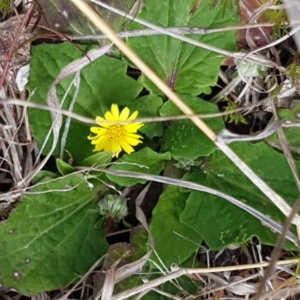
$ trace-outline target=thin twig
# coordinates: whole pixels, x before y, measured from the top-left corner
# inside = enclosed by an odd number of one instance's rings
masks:
[[[161,122],[179,120],[184,120],[192,118],[190,117],[205,118],[211,118],[222,117],[234,113],[238,113],[243,111],[246,109],[250,109],[262,105],[262,103],[267,101],[274,97],[274,96],[261,100],[259,104],[253,104],[228,111],[212,113],[188,114],[184,115],[168,116],[144,117],[135,119],[135,122],[141,122],[145,123],[156,122]],[[6,99],[4,100],[0,99],[0,104],[4,104],[21,106],[27,108],[34,108],[44,110],[51,112],[61,113],[62,115],[87,124],[97,125],[95,118],[86,117],[68,110],[52,107],[34,102],[30,102],[16,99]],[[111,121],[103,120],[103,124],[126,124],[132,121]],[[283,127],[287,127],[285,123]],[[0,125],[0,127],[4,125]],[[292,126],[291,124],[288,126]]]
[[[10,49],[7,55],[7,59],[6,59],[0,79],[0,88],[2,87],[7,73],[9,69],[10,64],[13,53],[21,32],[25,26],[29,19],[32,11],[33,11],[34,7],[34,2],[30,4],[29,3],[29,7],[20,24],[17,30],[14,34],[14,38],[10,47]]]

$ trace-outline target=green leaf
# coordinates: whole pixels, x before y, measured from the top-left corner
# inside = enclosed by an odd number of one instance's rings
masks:
[[[112,156],[111,152],[101,151],[103,152],[99,152],[93,155],[88,157],[82,161],[81,165],[83,166],[92,167],[100,167],[98,166],[104,167],[108,164],[109,164],[112,158]]]
[[[97,152],[97,153],[93,155],[88,157],[82,161],[79,165],[82,166],[94,168],[106,168],[110,163],[112,159],[112,152],[102,151],[101,152]],[[98,171],[99,170],[94,171],[90,170],[88,174],[88,178],[97,177],[98,177],[99,180],[104,175],[103,173]]]
[[[216,148],[215,144],[199,129],[189,120],[181,120],[179,121],[173,121],[169,124],[161,141],[162,151],[169,151],[175,159],[183,158],[185,159],[194,160],[201,156],[209,156]],[[185,95],[181,95],[182,100],[196,113],[206,114],[207,113],[215,113],[219,112],[216,105],[195,97]],[[160,113],[163,116],[174,116],[183,115],[180,111],[171,101],[167,101],[161,108]],[[213,131],[218,131],[224,128],[224,123],[221,117],[205,119],[203,120]]]
[[[42,22],[44,26],[49,26],[53,29],[66,34],[77,34],[81,35],[90,34],[94,34],[99,33],[99,30],[95,27],[93,23],[88,20],[72,1],[68,0],[63,1],[57,0],[39,0],[39,7],[43,10],[43,14]],[[105,19],[110,25],[114,30],[118,31],[122,30],[126,19],[110,11],[92,3],[89,4],[100,13],[101,17]],[[113,0],[115,1],[110,1],[110,5],[125,11],[130,11],[131,7],[136,2],[132,0]],[[43,22],[45,19],[48,22]]]
[[[130,244],[124,242],[115,244],[110,246],[105,259],[102,270],[107,270],[112,267],[115,262],[119,260],[119,262],[116,268],[120,268],[124,265],[135,262],[146,254],[147,250],[146,243],[147,245],[148,235],[146,230],[141,226],[131,228],[130,240]],[[136,286],[142,283],[141,277],[144,275],[132,275],[119,282],[117,282],[114,288],[114,292],[115,294],[128,289]],[[103,286],[104,281],[105,277],[103,273],[96,274],[95,281],[96,285],[95,289],[97,293]],[[133,299],[132,297],[127,299]]]
[[[106,253],[107,247],[103,229],[94,229],[94,225],[99,217],[97,213],[92,213],[92,209],[95,208],[95,193],[99,192],[101,185],[91,191],[84,178],[79,174],[71,174],[39,185],[23,197],[22,201],[12,213],[6,223],[0,225],[1,252],[0,261],[0,281],[4,287],[16,289],[22,294],[29,295],[34,295],[42,291],[51,290],[62,287],[74,280],[78,280],[91,266],[101,256]]]
[[[45,170],[42,170],[38,172],[31,181],[31,184],[34,185],[39,182],[42,181],[49,181],[49,179],[54,179],[58,177],[59,177],[59,175],[49,171]]]
[[[188,198],[188,194],[180,192],[178,187],[174,186],[168,186],[164,192],[161,195],[157,204],[152,213],[152,219],[150,225],[150,230],[154,238],[155,245],[155,249],[163,263],[168,267],[173,263],[180,264],[189,258],[192,254],[196,252],[202,241],[201,236],[190,227],[184,224],[180,220],[180,216],[185,207],[186,199]],[[151,258],[156,261],[158,261],[154,253]]]
[[[134,112],[136,109],[139,113],[137,118],[150,117],[155,117],[159,116],[159,109],[163,104],[163,102],[161,98],[153,95],[149,95],[139,98],[132,104],[131,108]],[[145,123],[144,126],[139,129],[139,131],[143,133],[150,139],[151,139],[156,136],[160,137],[163,133],[162,123],[160,122],[152,122],[150,123]]]
[[[66,175],[71,173],[74,172],[75,168],[70,165],[62,160],[58,158],[57,160],[56,158],[56,165],[58,170],[61,174],[62,175]]]
[[[9,0],[1,0],[0,3],[0,12],[4,17],[6,14],[10,9],[10,4],[11,4]]]
[[[116,243],[117,244],[110,245],[105,257],[105,260],[102,267],[102,272],[97,272],[94,277],[95,286],[94,295],[98,294],[102,288],[105,280],[105,276],[104,272],[110,269],[114,270],[121,267],[126,264],[132,262],[132,259],[130,254],[134,251],[133,247],[129,244],[124,242]],[[119,292],[119,287],[123,288],[121,283],[126,282],[126,283],[132,279],[132,276],[122,281],[117,283],[114,287],[114,292]],[[117,265],[113,265],[117,262]],[[126,287],[129,284],[125,284]],[[132,287],[134,286],[129,286]],[[93,297],[96,298],[98,297]]]
[[[299,128],[297,127],[286,127],[288,128],[283,128],[284,133],[287,141],[287,143],[290,148],[293,153],[294,151],[299,149],[300,145],[299,134]],[[292,109],[278,109],[277,113],[279,118],[287,121],[294,122],[299,122],[300,116],[300,105],[299,103],[295,104],[293,102],[294,105],[290,108]],[[281,148],[277,132],[276,132],[272,135],[267,139],[273,142],[274,142]],[[299,154],[299,151],[295,151],[298,152]]]
[[[84,116],[89,117],[103,116],[111,107],[113,103],[123,106],[129,107],[140,92],[142,87],[134,80],[126,75],[126,71],[127,67],[125,63],[114,58],[103,56],[81,70],[80,81],[80,86],[73,111]],[[76,47],[68,43],[61,43],[59,44],[43,44],[33,47],[31,51],[31,57],[30,74],[28,88],[30,92],[34,92],[31,97],[31,101],[42,104],[46,104],[46,98],[50,85],[64,66],[83,55]],[[67,139],[66,148],[72,155],[75,164],[82,160],[92,153],[93,147],[87,137],[90,133],[89,126],[75,121],[71,121]],[[43,144],[52,123],[49,112],[35,109],[29,109],[30,124],[33,135],[36,139],[40,148]],[[71,82],[71,78],[67,78],[57,85],[57,95],[59,99],[62,99]],[[65,100],[63,108],[68,109],[74,92],[72,88]],[[42,153],[46,155],[51,148],[52,140],[52,134]],[[53,154],[59,154],[60,142]],[[64,123],[61,130],[61,134],[64,129]]]
[[[164,160],[168,160],[171,159],[170,155],[168,152],[161,154],[157,153],[149,148],[146,147],[139,151],[129,154],[124,155],[119,159],[109,169],[113,170],[117,170],[135,172],[144,172],[142,173],[157,175],[163,170],[164,166]],[[145,183],[146,180],[135,178],[131,178],[107,174],[108,179],[122,186],[129,186],[133,185],[137,183]]]
[[[209,86],[214,86],[218,77],[219,68],[224,57],[219,54],[195,46],[164,35],[137,37],[128,39],[128,44],[160,77],[164,81],[176,92],[197,95],[203,92],[208,93],[210,92]],[[210,9],[211,4],[211,0],[202,0],[196,12],[192,15],[189,14],[195,0],[171,0],[165,1],[147,0],[142,11],[138,17],[163,27],[174,26],[192,26],[208,28],[215,27],[219,27],[237,24],[239,21],[238,15],[234,9],[228,7],[224,12],[222,4],[218,4],[214,9]],[[224,49],[235,50],[236,40],[234,31],[222,31],[224,32],[201,35],[187,35],[191,38]],[[139,80],[151,93],[158,94],[162,94],[148,79],[145,75],[141,75]],[[133,29],[144,28],[142,25],[132,22],[127,29]]]
[[[133,261],[135,261],[143,257],[147,252],[147,246],[148,236],[147,232],[144,227],[140,226],[136,226],[138,227],[131,227],[130,244],[133,246],[134,250],[133,257]]]
[[[138,227],[132,228],[131,232],[130,241],[130,253],[128,250],[118,267],[122,266],[125,263],[133,263],[145,255],[147,251],[147,246],[146,248],[148,237],[147,232],[142,226]],[[142,275],[132,275],[119,282],[115,286],[114,293],[119,293],[123,291],[128,289],[133,288],[142,283]],[[121,258],[120,255],[117,259]],[[131,298],[134,299],[134,297]],[[126,243],[121,243],[124,244]]]
[[[232,243],[237,244],[243,244],[250,238],[254,236],[258,237],[261,243],[274,245],[277,237],[270,229],[262,225],[260,221],[241,209],[221,198],[203,192],[193,191],[188,198],[186,206],[180,218],[182,222],[199,233],[205,241],[210,249],[221,249]],[[274,220],[282,223],[285,218],[282,214],[265,195],[261,193],[239,169],[220,151],[215,151],[206,161],[206,169],[189,172],[183,179],[200,183],[228,194],[269,216]],[[289,203],[293,204],[298,194],[293,178],[286,161],[283,155],[273,150],[262,142],[254,144],[245,142],[233,144],[232,148],[240,157],[247,164],[268,184]],[[296,248],[289,241],[285,245],[286,249]],[[300,163],[296,162],[299,171]]]

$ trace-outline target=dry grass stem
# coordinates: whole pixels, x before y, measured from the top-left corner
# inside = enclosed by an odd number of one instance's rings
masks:
[[[240,25],[230,26],[214,28],[204,28],[187,26],[169,27],[164,27],[165,30],[171,31],[177,34],[183,35],[188,34],[193,34],[204,35],[212,33],[220,32],[237,30],[258,28],[263,27],[271,27],[276,24],[268,22],[261,23],[257,22],[259,23]],[[128,30],[115,33],[121,38],[137,37],[157,35],[161,35],[165,34],[154,29],[146,28],[147,29]],[[96,34],[94,35],[68,35],[68,38],[74,41],[79,40],[94,40],[107,39],[106,35],[100,34]],[[284,24],[288,27],[291,26],[289,23]],[[293,25],[298,25],[299,23],[298,21]],[[64,38],[61,39],[64,40]]]
[[[150,117],[136,118],[135,121],[144,123],[159,122],[190,119],[191,117],[200,118],[213,118],[222,117],[233,113],[237,113],[242,112],[246,109],[251,109],[253,108],[269,102],[274,96],[263,99],[264,100],[259,101],[262,103],[249,104],[249,105],[234,109],[226,112],[227,111],[216,113],[206,113],[192,114],[173,116]],[[15,99],[0,100],[0,104],[5,102],[6,104],[18,106],[26,108],[34,108],[51,112],[60,113],[65,116],[73,119],[87,124],[96,125],[95,119],[83,116],[68,110],[52,107],[50,107],[47,105]],[[129,123],[125,121],[108,121],[104,120],[103,123],[106,124],[116,123],[123,124]],[[284,123],[283,126],[286,127],[297,126],[297,123]],[[19,145],[31,145],[28,141],[27,143],[22,143]]]

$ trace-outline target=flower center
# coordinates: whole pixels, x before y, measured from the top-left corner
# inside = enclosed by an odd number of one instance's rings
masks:
[[[125,131],[122,125],[113,125],[108,128],[107,133],[108,139],[112,141],[118,141],[122,140],[125,134]]]

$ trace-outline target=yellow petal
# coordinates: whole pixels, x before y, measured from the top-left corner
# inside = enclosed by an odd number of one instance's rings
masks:
[[[101,136],[108,134],[107,133],[107,129],[103,128],[100,128],[99,132],[98,130],[98,135]]]
[[[120,142],[113,142],[112,145],[112,150],[113,152],[117,152],[122,151],[122,149],[119,143]]]
[[[115,121],[115,120],[111,112],[109,111],[105,113],[105,119],[108,121]],[[111,126],[111,124],[107,124],[110,126]]]
[[[138,111],[135,111],[135,113],[134,111],[128,119],[128,121],[131,121],[136,119],[138,115]]]
[[[103,127],[108,128],[110,126],[112,125],[106,122],[108,120],[106,120],[102,118],[97,116],[96,119],[97,124]]]
[[[119,152],[114,152],[112,153],[112,157],[114,157],[118,158],[119,155],[121,151],[117,151]]]
[[[103,135],[107,133],[107,129],[99,127],[91,127],[90,130],[91,132],[96,134],[99,135]]]
[[[136,131],[144,125],[143,123],[136,122],[138,123],[126,124],[123,125],[125,130],[130,133],[133,133],[138,132]]]
[[[124,137],[123,141],[130,145],[135,146],[140,143],[141,143],[141,141],[137,139],[129,137]]]
[[[100,151],[104,149],[107,145],[108,144],[108,140],[106,139],[102,139],[100,140],[99,140],[95,146],[94,152],[95,151]]]
[[[116,142],[112,142],[108,141],[110,142],[105,146],[104,150],[112,153],[112,157],[118,157],[119,154],[122,150],[120,145],[118,145],[120,144]]]
[[[88,137],[87,135],[87,139],[92,140],[97,138],[97,136],[93,136],[89,135]]]
[[[119,110],[118,105],[114,104],[112,104],[111,109],[111,113],[113,117],[113,120],[118,121],[119,119]]]
[[[125,121],[127,120],[129,116],[129,112],[130,112],[128,107],[125,107],[122,111],[119,117],[119,121]]]
[[[129,154],[133,152],[134,152],[134,150],[128,143],[124,141],[120,141],[120,144],[122,148],[125,152]]]
[[[89,130],[93,133],[96,133],[97,134],[99,130],[99,127],[93,126],[89,128],[91,129]]]
[[[91,143],[95,145],[98,143],[102,143],[103,140],[108,140],[106,136],[99,136],[101,137],[97,136],[95,137],[97,138],[92,139]]]
[[[141,136],[136,134],[130,133],[125,133],[127,134],[123,137],[126,137],[136,139],[144,138]]]
[[[107,141],[109,142],[105,145],[104,150],[105,151],[111,152],[111,141]]]
[[[93,140],[98,138],[98,134],[96,135],[92,135],[90,134],[87,138],[91,140]]]
[[[91,140],[91,144],[95,146],[94,151],[108,151],[112,153],[112,157],[118,157],[119,153],[123,150],[129,154],[135,151],[133,147],[142,142],[141,140],[143,137],[135,133],[144,125],[142,122],[132,122],[138,117],[138,111],[133,112],[130,116],[130,111],[128,107],[126,107],[120,112],[117,104],[111,104],[111,110],[105,113],[104,118],[97,116],[96,119],[96,123],[101,126],[94,126],[90,127],[91,133],[95,134],[94,136],[90,135],[87,138]],[[124,122],[127,121],[131,121],[130,123],[124,124],[116,125],[117,122]],[[108,134],[109,132],[114,135],[116,135],[115,137],[110,139]],[[118,131],[117,129],[122,129],[122,131]],[[111,123],[106,123],[108,121]],[[110,131],[108,130],[113,129]]]

